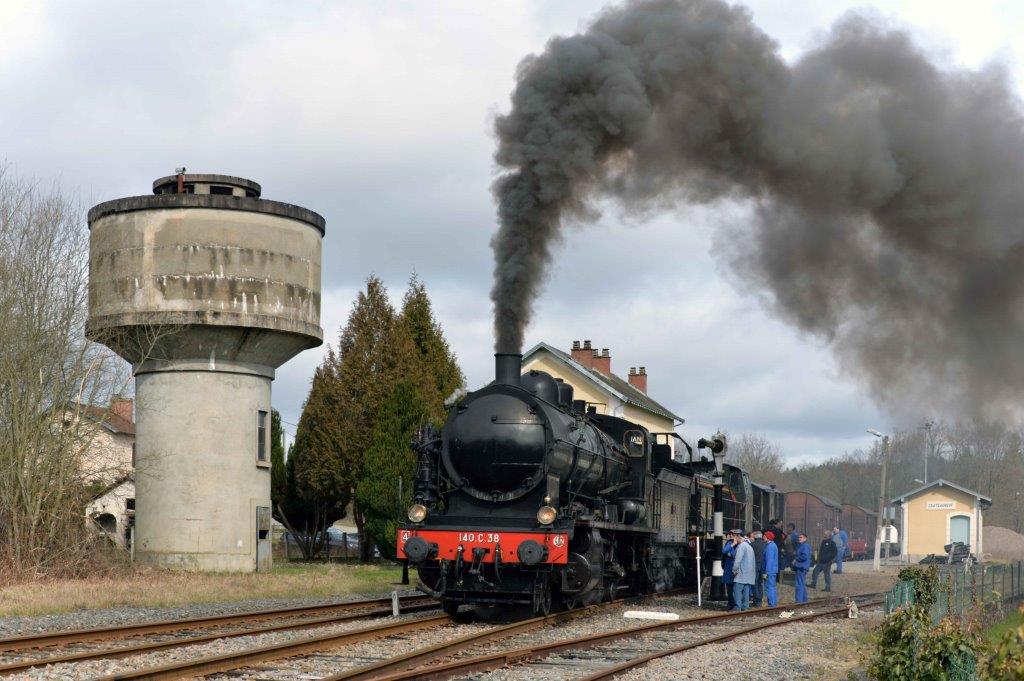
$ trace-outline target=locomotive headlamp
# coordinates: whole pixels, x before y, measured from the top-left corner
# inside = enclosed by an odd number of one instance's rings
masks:
[[[428,513],[428,510],[426,506],[422,504],[416,503],[411,506],[408,511],[408,517],[411,522],[418,523],[423,521],[426,517]]]
[[[553,523],[557,515],[557,511],[553,507],[545,505],[540,508],[537,513],[537,520],[542,525],[549,525]]]

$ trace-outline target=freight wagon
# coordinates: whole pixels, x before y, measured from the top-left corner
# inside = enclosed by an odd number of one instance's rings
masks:
[[[842,508],[842,522],[840,526],[847,531],[849,536],[850,552],[853,559],[862,559],[873,555],[874,547],[877,531],[877,513],[856,505],[846,504]]]
[[[813,547],[817,546],[821,539],[824,531],[841,525],[842,515],[842,506],[831,500],[806,491],[793,491],[785,493],[785,504],[783,521],[786,527],[790,523],[794,524],[798,531],[806,534],[809,542]]]

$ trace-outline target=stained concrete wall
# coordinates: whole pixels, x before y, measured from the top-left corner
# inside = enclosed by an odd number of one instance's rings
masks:
[[[218,356],[276,367],[301,350],[320,344],[321,234],[306,222],[258,212],[204,208],[158,209],[105,214],[90,223],[89,335],[109,344],[105,333],[114,332],[118,351],[136,361],[149,349],[149,338],[123,335],[133,329],[142,334],[152,326],[204,325],[207,329],[192,329],[160,347],[168,358]],[[262,332],[239,336],[238,326]],[[194,200],[222,198],[186,195]]]
[[[271,379],[267,376],[229,371],[232,367],[223,364],[217,371],[192,370],[137,374],[136,381],[137,417],[136,494],[136,561],[144,563],[189,569],[236,571],[254,571],[256,547],[255,507],[270,506],[269,417],[267,423],[267,463],[257,463],[257,411],[271,412]]]

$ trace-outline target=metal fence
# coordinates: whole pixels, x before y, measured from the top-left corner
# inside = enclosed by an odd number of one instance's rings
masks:
[[[1024,560],[1010,564],[984,564],[939,566],[939,583],[930,612],[933,626],[948,616],[961,619],[984,610],[1005,614],[1006,603],[1024,599]],[[887,615],[902,606],[915,602],[914,582],[900,581],[885,596],[885,611]],[[976,661],[972,653],[966,652],[951,662],[949,673],[950,681],[974,681],[976,677]]]
[[[939,566],[939,587],[930,610],[933,625],[947,617],[956,617],[960,619],[985,607],[1001,610],[1007,602],[1021,599],[1024,595],[1024,560],[1009,564],[987,563],[983,564]],[[886,595],[886,615],[903,605],[915,602],[913,583],[904,581],[896,584]]]

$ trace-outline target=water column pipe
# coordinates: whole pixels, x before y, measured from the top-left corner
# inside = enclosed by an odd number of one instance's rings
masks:
[[[713,500],[713,533],[711,546],[712,560],[712,577],[709,597],[710,601],[723,601],[727,599],[723,582],[722,554],[724,533],[723,514],[724,461],[727,448],[725,435],[719,432],[709,439],[701,438],[698,442],[698,449],[706,448],[711,450],[715,466],[713,482],[714,495]]]

